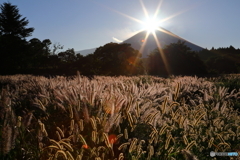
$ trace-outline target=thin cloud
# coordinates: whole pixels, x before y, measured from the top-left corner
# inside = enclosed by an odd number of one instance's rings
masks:
[[[119,43],[123,42],[123,41],[118,39],[114,37],[112,37],[113,40]]]

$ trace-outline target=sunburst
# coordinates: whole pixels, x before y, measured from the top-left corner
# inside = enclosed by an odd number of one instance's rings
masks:
[[[163,0],[159,1],[159,2],[155,11],[154,15],[152,15],[150,16],[142,0],[140,0],[140,3],[142,7],[143,11],[145,15],[146,21],[143,21],[139,19],[133,17],[118,11],[105,6],[104,7],[108,8],[108,9],[113,11],[134,21],[139,23],[143,26],[142,29],[136,32],[137,33],[144,31],[144,30],[147,31],[145,36],[144,39],[141,40],[142,44],[140,49],[139,51],[141,54],[147,42],[149,35],[152,34],[155,40],[162,58],[165,66],[166,66],[168,74],[169,73],[169,67],[167,63],[166,59],[161,46],[161,43],[159,42],[155,32],[158,31],[160,31],[175,37],[177,36],[173,34],[172,33],[165,30],[160,27],[164,22],[169,20],[189,10],[191,8],[184,10],[183,10],[172,15],[163,19],[158,19],[157,16],[161,7]]]

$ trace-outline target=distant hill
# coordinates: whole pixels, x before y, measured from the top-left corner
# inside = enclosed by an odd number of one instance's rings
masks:
[[[135,49],[140,51],[141,48],[144,43],[145,40],[146,42],[145,46],[142,51],[142,58],[146,58],[148,54],[152,51],[157,48],[157,44],[153,35],[154,34],[149,34],[148,38],[146,39],[145,39],[147,32],[148,31],[143,31],[138,33],[126,40],[121,43],[129,43]],[[180,37],[165,29],[161,28],[161,31],[157,30],[156,33],[155,31],[157,39],[162,47],[171,43],[175,43],[180,40],[180,41],[184,41],[186,45],[192,49],[194,51],[199,51],[205,49]],[[95,48],[91,48],[93,49],[80,50],[82,51],[76,51],[76,53],[80,53],[80,54],[85,56],[86,55],[92,53],[97,49]]]
[[[84,56],[85,56],[89,54],[94,53],[97,48],[91,48],[93,49],[88,49],[74,52],[77,54],[79,53]]]

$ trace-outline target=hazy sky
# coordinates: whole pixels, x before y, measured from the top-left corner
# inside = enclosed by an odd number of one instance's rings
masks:
[[[40,40],[49,39],[54,43],[59,43],[64,45],[64,50],[73,47],[76,51],[98,47],[110,42],[116,42],[119,40],[125,40],[133,35],[137,31],[143,28],[143,25],[123,15],[124,14],[135,18],[142,21],[147,20],[139,0],[33,0],[7,0],[18,7],[21,14],[29,20],[29,27],[34,27],[35,29],[31,38],[39,38]],[[154,14],[159,3],[162,2],[157,17],[158,20],[168,19],[161,23],[161,27],[166,29],[183,38],[204,48],[219,47],[227,47],[231,45],[236,48],[240,48],[240,21],[239,17],[240,13],[240,0],[182,0],[142,0],[150,17]],[[0,0],[1,4],[8,1]]]

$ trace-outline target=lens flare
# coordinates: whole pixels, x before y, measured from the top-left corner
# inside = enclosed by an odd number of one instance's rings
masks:
[[[89,148],[88,145],[82,145],[82,148],[88,149]]]
[[[116,143],[117,139],[117,136],[114,134],[110,134],[108,137],[110,143],[112,144]]]

